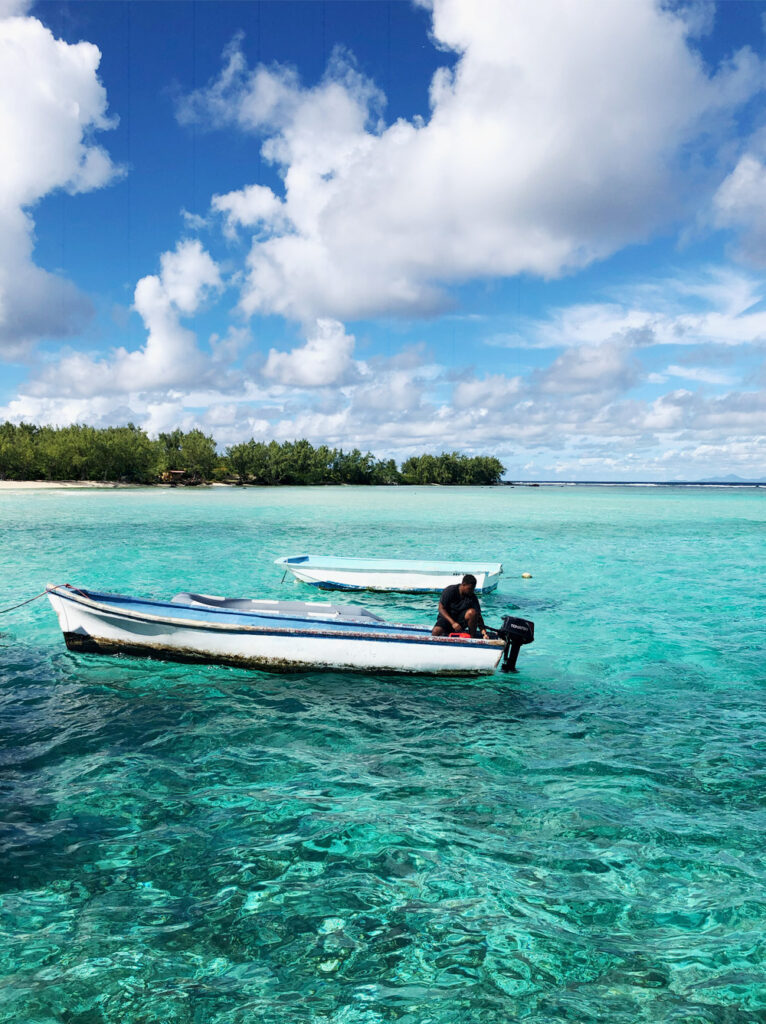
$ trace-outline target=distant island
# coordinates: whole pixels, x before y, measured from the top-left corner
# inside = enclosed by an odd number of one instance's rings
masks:
[[[766,479],[744,479],[732,474],[718,478],[692,481],[674,480],[663,481],[659,480],[518,480],[502,481],[508,485],[523,487],[701,487],[759,487],[766,486]]]
[[[456,452],[411,456],[398,467],[393,459],[379,460],[372,454],[313,445],[306,440],[277,443],[252,440],[229,447],[220,455],[215,439],[199,430],[163,432],[154,440],[132,422],[123,427],[98,428],[82,425],[55,427],[6,422],[0,425],[0,480],[61,482],[66,481],[126,483],[140,485],[168,484],[189,486],[211,483],[264,486],[342,484],[369,485],[490,485],[499,484],[506,467],[493,456],[469,456]]]
[[[766,478],[752,479],[743,478],[735,474],[728,474],[728,475],[696,481],[699,484],[719,484],[742,485],[759,485],[766,484]]]

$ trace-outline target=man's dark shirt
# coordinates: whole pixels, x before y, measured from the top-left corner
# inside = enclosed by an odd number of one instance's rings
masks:
[[[470,608],[474,608],[478,615],[478,626],[484,626],[479,602],[475,594],[465,595],[460,594],[460,584],[453,584],[444,589],[440,598],[440,603],[450,617],[464,625],[466,611]]]

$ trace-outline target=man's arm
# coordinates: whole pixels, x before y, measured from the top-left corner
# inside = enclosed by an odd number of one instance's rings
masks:
[[[459,623],[452,617],[451,613],[447,611],[441,599],[440,600],[438,606],[438,615],[449,621],[455,631],[459,631],[461,627]]]
[[[452,604],[455,594],[455,590],[454,586],[448,586],[443,591],[441,595],[438,607],[438,614],[448,621],[455,631],[460,631],[461,627],[460,623],[455,619],[452,610]]]
[[[479,601],[475,597],[475,605],[477,613],[478,622],[477,623],[481,631],[484,638],[487,638],[486,626],[483,617]]]

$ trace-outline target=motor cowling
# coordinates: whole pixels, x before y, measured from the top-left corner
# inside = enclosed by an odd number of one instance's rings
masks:
[[[529,620],[511,616],[505,616],[501,626],[497,631],[498,637],[506,641],[501,671],[506,672],[516,671],[516,662],[520,647],[534,641],[534,623]]]
[[[533,642],[534,638],[534,624],[532,621],[510,616],[505,616],[501,626],[497,631],[499,637],[503,639],[510,640],[518,639],[521,645]]]

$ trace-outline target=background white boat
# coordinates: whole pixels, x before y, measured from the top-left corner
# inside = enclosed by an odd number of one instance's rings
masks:
[[[512,643],[504,638],[432,637],[429,627],[391,624],[362,608],[324,603],[236,599],[182,593],[171,601],[158,601],[90,591],[67,584],[46,587],[69,650],[93,653],[118,653],[178,661],[209,662],[277,671],[325,669],[447,675],[491,674]]]
[[[495,590],[503,570],[502,564],[471,561],[462,562],[374,558],[363,558],[301,554],[277,559],[275,564],[302,582],[324,589],[365,590],[411,592],[441,592],[446,586],[460,582],[465,574],[473,574],[477,580],[476,593],[481,594]]]

